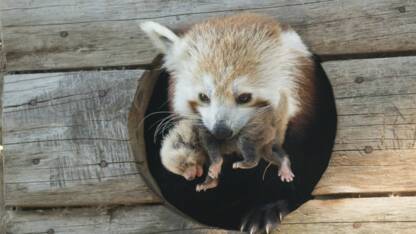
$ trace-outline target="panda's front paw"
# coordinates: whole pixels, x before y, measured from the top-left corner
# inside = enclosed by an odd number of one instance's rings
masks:
[[[288,204],[286,200],[279,200],[279,201],[256,207],[246,214],[246,215],[243,219],[240,230],[245,232],[254,233],[262,233],[264,232],[269,233],[276,228],[281,222],[284,216],[289,213]]]

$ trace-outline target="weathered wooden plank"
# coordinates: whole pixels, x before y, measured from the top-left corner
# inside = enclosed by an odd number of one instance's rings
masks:
[[[416,214],[413,209],[416,209],[416,197],[389,197],[385,198],[367,198],[345,199],[323,200],[311,200],[306,203],[286,217],[283,223],[280,227],[280,232],[275,233],[317,233],[321,234],[332,233],[412,233],[416,230]]]
[[[9,233],[43,233],[47,232],[62,233],[171,233],[203,233],[212,234],[233,232],[223,230],[211,229],[181,217],[164,207],[159,205],[107,209],[107,208],[41,210],[37,211],[20,211],[10,212],[6,228]],[[366,198],[323,200],[311,200],[285,218],[277,233],[401,233],[413,233],[416,226],[416,215],[413,211],[416,207],[416,197],[389,197],[387,198]]]
[[[9,212],[8,220],[6,227],[8,233],[17,233],[21,234],[28,233],[75,233],[79,234],[124,233],[139,233],[143,234],[152,233],[171,233],[220,234],[237,233],[232,231],[219,230],[207,227],[183,217],[160,205],[150,205],[148,206],[122,207],[118,208],[95,208],[73,209],[40,210],[36,211],[21,211]]]
[[[1,37],[2,33],[1,21],[0,23],[0,133],[1,135],[2,129],[2,111],[3,82],[5,67],[5,58],[2,46],[2,39],[1,41],[2,35]],[[4,161],[3,152],[3,148],[2,137],[0,136],[0,220],[4,220],[5,215],[4,196],[4,188],[3,183],[4,179],[3,174],[3,159]],[[0,222],[0,233],[3,234],[5,233],[5,229],[4,224],[3,222]]]
[[[370,223],[358,221],[354,223],[325,223],[325,222],[318,224],[302,224],[284,225],[281,232],[277,231],[274,233],[297,233],[320,234],[365,234],[372,233],[376,234],[380,233],[385,234],[414,234],[414,230],[416,230],[416,222],[370,222]]]
[[[399,57],[391,58],[342,61],[323,63],[333,85],[336,98],[339,118],[338,134],[331,162],[326,172],[314,191],[314,195],[322,195],[344,193],[366,193],[415,192],[416,164],[416,72],[413,68],[416,64],[416,57]]]
[[[16,75],[5,76],[4,92],[3,141],[5,148],[5,205],[22,206],[56,206],[121,204],[158,202],[159,200],[146,185],[139,173],[136,164],[139,163],[129,151],[127,124],[128,114],[138,85],[142,85],[144,81],[139,79],[142,75],[142,70],[131,70],[127,71],[103,71]]]
[[[270,15],[280,20],[292,24],[314,51],[321,55],[356,54],[380,52],[407,52],[416,50],[416,2],[405,0],[373,0],[369,1],[351,0],[340,1],[330,0],[272,0],[254,1],[240,0],[183,2],[185,1],[136,1],[126,0],[111,2],[105,0],[89,1],[77,0],[69,2],[62,0],[29,1],[21,0],[5,0],[1,10],[4,27],[4,39],[7,46],[8,70],[35,70],[105,66],[118,66],[148,64],[156,54],[149,41],[140,30],[138,25],[145,20],[154,20],[172,27],[181,27],[211,17],[233,14],[243,11],[248,11]]]
[[[371,153],[363,153],[355,151],[351,152],[334,153],[333,158],[326,172],[321,180],[315,188],[314,195],[320,195],[350,193],[386,193],[393,192],[397,193],[404,192],[415,192],[416,184],[415,178],[416,158],[415,148],[410,150],[385,150],[375,151]]]

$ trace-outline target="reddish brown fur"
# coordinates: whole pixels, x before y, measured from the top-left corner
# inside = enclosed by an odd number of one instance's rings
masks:
[[[194,101],[188,101],[188,103],[193,112],[193,113],[197,114],[198,112],[197,110],[198,102]]]
[[[301,104],[301,107],[299,111],[295,116],[290,119],[289,124],[295,126],[299,126],[299,129],[304,129],[302,126],[307,124],[307,121],[309,121],[311,115],[314,115],[314,108],[316,96],[315,92],[316,88],[315,89],[316,78],[314,74],[315,72],[314,63],[311,58],[303,58],[300,67],[300,72],[299,76],[303,76],[296,80],[303,81],[298,86],[298,90],[299,100]]]

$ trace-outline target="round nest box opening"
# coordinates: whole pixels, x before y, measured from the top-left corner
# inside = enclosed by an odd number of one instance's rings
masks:
[[[239,229],[245,216],[257,213],[252,217],[259,219],[265,215],[270,215],[269,208],[281,201],[287,202],[289,210],[293,210],[311,198],[311,192],[325,170],[328,164],[334,142],[336,127],[336,115],[334,99],[331,87],[319,63],[317,63],[316,69],[322,79],[319,80],[319,100],[320,104],[317,108],[316,116],[304,126],[301,132],[289,125],[283,149],[290,155],[296,180],[292,183],[282,183],[277,175],[277,169],[274,165],[267,169],[268,163],[262,160],[257,167],[247,170],[232,170],[232,163],[240,158],[230,157],[225,159],[218,187],[204,192],[195,192],[195,186],[204,180],[204,176],[192,181],[187,180],[166,170],[161,163],[159,154],[162,138],[174,123],[167,118],[171,113],[169,106],[168,88],[170,76],[167,72],[157,69],[147,72],[140,81],[129,118],[129,130],[131,149],[137,160],[140,172],[151,188],[166,201],[168,206],[204,224],[227,229]],[[262,222],[262,220],[255,220],[255,222]]]

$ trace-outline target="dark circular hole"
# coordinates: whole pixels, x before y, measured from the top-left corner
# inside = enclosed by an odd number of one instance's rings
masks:
[[[156,136],[154,141],[155,128],[161,120],[168,116],[168,113],[153,114],[157,112],[169,111],[168,92],[169,74],[163,71],[158,79],[148,106],[144,123],[144,132],[148,166],[151,174],[158,185],[163,196],[169,203],[187,215],[204,224],[229,229],[239,229],[243,217],[249,212],[256,209],[266,209],[280,200],[285,200],[289,205],[289,209],[292,210],[311,198],[311,192],[326,168],[328,164],[333,147],[336,129],[336,110],[331,86],[320,64],[318,62],[315,70],[317,79],[315,107],[315,113],[308,116],[306,121],[299,123],[291,123],[288,127],[284,147],[290,156],[295,176],[295,183],[284,183],[279,180],[276,168],[269,168],[263,180],[263,173],[268,164],[262,160],[258,167],[248,170],[233,170],[231,164],[239,158],[233,157],[226,157],[218,187],[206,192],[195,192],[195,185],[203,181],[204,176],[194,181],[187,181],[183,178],[169,172],[162,166],[159,155],[160,145],[163,133]],[[166,132],[170,130],[168,125]]]
[[[108,166],[108,162],[104,160],[101,160],[99,164],[100,166],[100,167],[104,168]]]
[[[62,38],[64,38],[68,36],[68,32],[66,31],[62,31],[59,33]]]
[[[364,77],[356,77],[355,79],[355,83],[361,84],[364,80]]]
[[[36,159],[32,159],[32,163],[35,165],[38,165],[40,163],[40,159],[38,158],[34,158]]]

